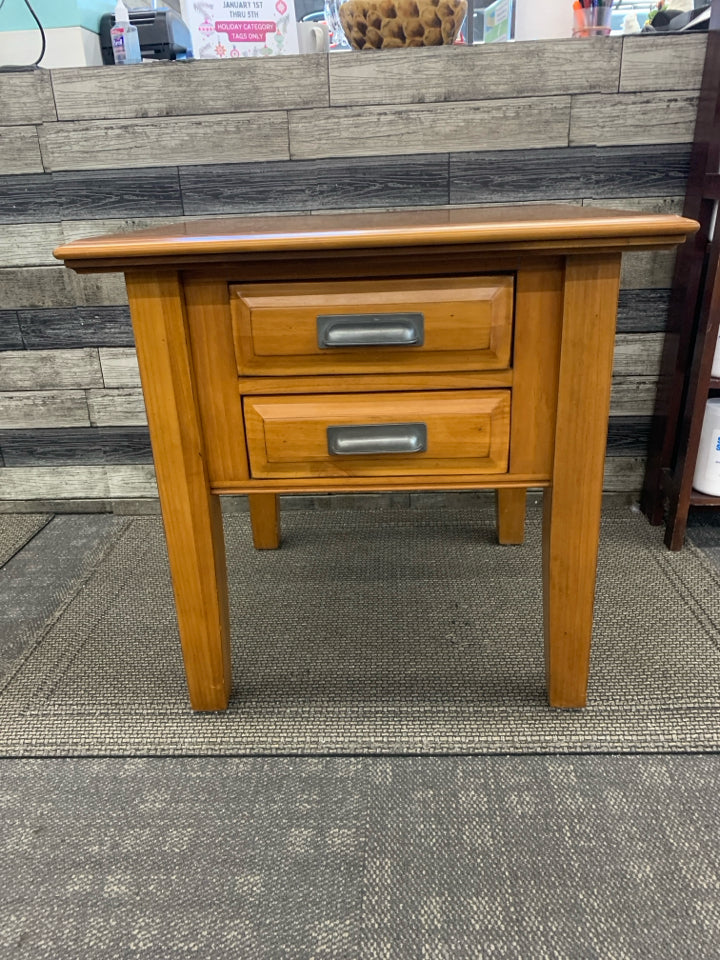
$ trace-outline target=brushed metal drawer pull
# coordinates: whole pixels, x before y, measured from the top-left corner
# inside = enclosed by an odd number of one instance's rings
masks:
[[[424,342],[424,315],[419,312],[402,312],[394,313],[317,315],[318,347],[323,348],[357,346],[421,346]]]
[[[328,453],[338,455],[412,454],[424,452],[427,448],[427,425],[421,422],[408,423],[331,426],[327,427]]]

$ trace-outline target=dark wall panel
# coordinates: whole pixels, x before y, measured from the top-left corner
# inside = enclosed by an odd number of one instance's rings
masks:
[[[298,210],[427,205],[445,205],[449,202],[448,185],[448,156],[443,154],[405,157],[373,157],[238,164],[180,168],[180,180],[185,213],[189,215],[272,212]]]
[[[28,349],[65,349],[89,346],[105,346],[126,347],[134,345],[129,309],[124,306],[82,307],[51,310],[18,310],[18,316],[23,345]]]
[[[450,158],[450,202],[454,204],[507,202],[512,203],[543,200],[604,199],[651,196],[682,196],[685,192],[689,166],[690,144],[667,144],[655,146],[588,147],[501,151],[452,154]]]
[[[6,466],[53,466],[83,464],[147,464],[152,462],[151,449],[147,427],[81,427],[26,430],[0,430],[0,451]]]
[[[56,200],[52,178],[50,174],[34,174],[34,175],[0,176],[0,223],[41,222],[49,222],[61,219],[58,205]]]
[[[628,289],[620,291],[618,309],[617,328],[619,333],[651,333],[664,332],[667,324],[671,290],[667,289],[642,289],[638,290]]]
[[[637,417],[611,417],[609,421],[607,448],[607,455],[617,457],[646,457],[652,420],[651,416],[639,416]]]
[[[52,175],[55,192],[62,220],[139,217],[170,217],[181,216],[183,212],[177,171],[176,167],[158,168],[151,168],[94,170],[74,172],[59,172]],[[167,157],[171,156],[170,144]]]
[[[8,311],[0,309],[0,350],[17,350],[23,348],[23,342],[18,320],[18,316],[16,311]]]

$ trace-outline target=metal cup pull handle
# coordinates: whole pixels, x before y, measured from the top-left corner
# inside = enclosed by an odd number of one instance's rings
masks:
[[[328,453],[335,455],[369,455],[422,453],[427,450],[427,425],[421,422],[411,423],[377,424],[364,424],[341,426],[327,426]]]
[[[399,313],[317,315],[317,332],[318,346],[323,349],[335,347],[396,346],[421,346],[424,342],[424,314],[417,312],[403,312]]]

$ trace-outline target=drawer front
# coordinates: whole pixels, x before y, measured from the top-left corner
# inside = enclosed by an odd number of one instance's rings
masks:
[[[291,375],[295,374],[435,371],[501,369],[510,365],[513,306],[513,278],[509,276],[478,276],[465,278],[235,285],[230,289],[236,354],[240,375]]]
[[[494,474],[508,471],[510,390],[436,391],[432,392],[250,397],[244,398],[244,412],[251,476],[259,478],[424,476],[455,474]]]

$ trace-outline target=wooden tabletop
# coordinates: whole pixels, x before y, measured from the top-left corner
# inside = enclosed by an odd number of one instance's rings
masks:
[[[604,247],[615,242],[619,248],[676,245],[700,226],[694,221],[676,215],[654,214],[567,205],[536,205],[429,209],[371,213],[349,212],[335,214],[192,219],[162,227],[88,238],[60,245],[53,254],[75,268],[87,263],[98,265],[104,261],[108,270],[143,262],[250,253],[377,248],[396,246],[410,247],[443,244],[475,244],[518,249],[575,240],[586,245],[595,241]]]

